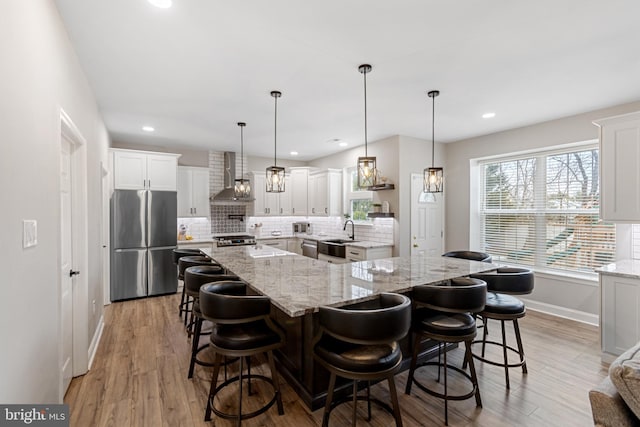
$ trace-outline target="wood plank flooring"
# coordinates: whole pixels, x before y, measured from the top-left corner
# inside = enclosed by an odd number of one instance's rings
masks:
[[[72,426],[230,426],[234,423],[214,417],[212,422],[203,421],[212,368],[197,366],[193,380],[187,380],[190,344],[177,313],[179,294],[110,304],[105,310],[105,326],[101,342],[91,370],[84,376],[73,379],[64,401],[70,405]],[[528,364],[528,375],[523,375],[519,369],[510,369],[511,391],[505,389],[503,369],[476,361],[483,407],[477,409],[474,399],[449,403],[449,426],[593,426],[587,392],[607,375],[607,366],[600,361],[598,328],[530,311],[520,323]],[[444,425],[443,402],[413,387],[411,396],[404,394],[407,371],[395,376],[404,426]],[[275,406],[264,414],[242,423],[247,426],[321,426],[322,410],[310,412],[284,380],[280,377],[285,415],[278,416]],[[358,411],[358,426],[393,426],[392,416],[374,406],[372,422],[366,422],[366,404],[362,401]],[[331,413],[331,426],[351,425],[351,403],[342,405]],[[253,394],[242,407],[247,409],[260,404],[263,397],[270,397],[270,388],[255,381]],[[233,386],[223,394],[217,405],[227,411],[234,411],[236,399]],[[388,387],[381,383],[372,387],[372,395],[388,402]],[[450,392],[463,391],[465,384],[452,375],[449,382]],[[427,385],[436,372],[424,367],[417,374]],[[266,363],[252,361],[252,372],[261,372],[269,376]],[[456,349],[449,353],[449,361],[461,365],[462,349]],[[490,323],[490,337],[499,338],[499,323]],[[512,329],[508,330],[508,338],[514,342]],[[488,353],[501,357],[497,348]]]

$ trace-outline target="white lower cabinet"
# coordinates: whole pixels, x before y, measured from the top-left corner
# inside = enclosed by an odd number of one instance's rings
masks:
[[[608,274],[600,274],[601,302],[600,325],[602,350],[605,355],[618,356],[640,341],[640,279]]]
[[[347,262],[355,262],[367,260],[379,259],[384,258],[388,258],[392,256],[392,248],[388,246],[386,247],[365,248],[353,246],[347,246],[345,252],[345,257],[347,260]]]
[[[345,258],[336,257],[323,254],[318,254],[318,260],[322,260],[328,262],[328,263],[341,264],[352,262]]]
[[[265,240],[259,240],[258,243],[268,246],[284,250],[288,250],[287,247],[287,239],[269,239]]]
[[[301,240],[297,238],[289,238],[291,239],[287,239],[287,251],[301,255],[302,255]]]

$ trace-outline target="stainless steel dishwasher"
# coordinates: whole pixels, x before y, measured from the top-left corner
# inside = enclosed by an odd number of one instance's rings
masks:
[[[303,239],[302,245],[302,255],[305,256],[316,259],[318,258],[317,243],[315,240]]]

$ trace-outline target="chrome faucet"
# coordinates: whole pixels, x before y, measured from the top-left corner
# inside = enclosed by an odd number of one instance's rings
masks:
[[[352,235],[348,236],[351,240],[355,240],[355,232],[354,223],[352,220],[348,219],[347,221],[346,219],[343,229],[343,231],[345,231],[348,223],[351,223],[351,234]]]

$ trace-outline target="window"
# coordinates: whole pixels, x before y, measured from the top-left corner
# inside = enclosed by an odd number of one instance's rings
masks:
[[[480,163],[481,184],[480,213],[480,231],[481,249],[492,255],[495,261],[579,272],[592,272],[595,268],[613,261],[615,254],[615,225],[599,221],[599,202],[598,147],[590,145],[558,151],[537,153],[525,157],[491,160]]]
[[[373,194],[371,191],[361,190],[357,184],[357,171],[355,167],[351,167],[346,170],[345,177],[348,177],[345,194],[346,204],[350,218],[356,221],[370,221],[367,215],[372,210]]]

